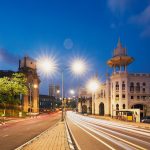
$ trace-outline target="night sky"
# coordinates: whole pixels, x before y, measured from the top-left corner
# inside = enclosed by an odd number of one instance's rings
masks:
[[[0,70],[18,70],[18,60],[26,55],[30,56],[35,59],[42,53],[53,54],[58,59],[60,66],[66,66],[71,60],[71,58],[79,56],[83,57],[88,61],[90,72],[83,78],[85,79],[97,73],[98,73],[102,81],[104,79],[107,72],[111,72],[111,69],[106,65],[106,61],[112,56],[113,50],[117,46],[118,37],[120,37],[122,43],[127,49],[129,55],[135,57],[135,62],[129,66],[128,70],[131,72],[144,73],[150,73],[150,62],[149,64],[150,56],[150,0],[12,0],[0,0]],[[48,83],[59,83],[60,77],[61,77],[58,73],[54,78],[50,77],[48,78],[42,77],[41,89],[40,93],[48,93]],[[78,79],[74,78],[65,71],[65,83],[66,89],[75,87],[84,80],[82,78]]]

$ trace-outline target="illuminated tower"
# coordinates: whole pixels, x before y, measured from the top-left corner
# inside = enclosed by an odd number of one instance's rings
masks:
[[[119,38],[118,42],[117,46],[118,47],[114,49],[114,53],[112,58],[107,62],[108,65],[113,68],[113,73],[110,78],[110,98],[111,96],[110,103],[110,112],[112,116],[115,116],[117,111],[117,110],[124,109],[128,109],[129,103],[128,98],[129,100],[128,91],[128,75],[129,77],[127,70],[127,66],[131,63],[132,63],[134,59],[131,57],[127,55],[127,53],[126,48],[123,48]]]
[[[113,73],[120,72],[126,72],[127,70],[127,66],[131,63],[132,63],[134,59],[131,57],[127,55],[126,48],[123,48],[121,42],[120,43],[120,38],[119,38],[117,46],[118,47],[114,49],[114,53],[112,58],[109,60],[108,60],[107,64],[114,69]]]

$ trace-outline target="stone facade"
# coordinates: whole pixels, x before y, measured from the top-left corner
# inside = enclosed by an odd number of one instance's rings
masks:
[[[20,72],[24,73],[27,78],[28,92],[28,94],[23,96],[23,109],[26,113],[27,112],[39,113],[39,88],[40,80],[36,70],[36,61],[29,57],[24,57],[23,59],[19,61],[19,72]]]

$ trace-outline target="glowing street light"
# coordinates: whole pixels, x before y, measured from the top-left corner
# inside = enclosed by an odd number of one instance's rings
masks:
[[[92,93],[97,91],[100,85],[99,81],[97,80],[99,79],[93,78],[89,80],[87,84],[87,88],[91,93],[92,91]]]
[[[72,88],[70,91],[71,96],[72,95],[76,94],[75,93],[75,92]]]
[[[54,58],[56,57],[50,56],[42,56],[38,58],[37,61],[37,66],[38,72],[41,74],[45,74],[43,75],[49,76],[50,75],[51,76],[55,74],[58,70],[58,64],[56,59]]]
[[[82,59],[76,58],[78,59],[74,59],[71,64],[70,67],[72,74],[77,75],[83,75],[87,70],[87,65],[84,59]]]
[[[60,90],[57,90],[56,93],[59,94],[60,92]]]
[[[38,69],[40,73],[46,74],[48,77],[48,75],[52,75],[56,73],[58,69],[57,59],[56,61],[55,57],[49,57],[45,56],[40,58],[37,61],[37,69]],[[74,59],[70,65],[69,67],[71,71],[72,74],[75,75],[83,75],[87,70],[87,65],[84,59],[83,59],[77,58],[79,59]],[[61,72],[62,86],[61,96],[62,104],[62,121],[64,120],[63,113],[63,105],[64,105],[63,103],[64,97],[63,93],[64,89],[64,71],[63,68]],[[72,90],[69,92],[72,94],[76,93]],[[59,92],[58,90],[57,93]]]
[[[87,84],[87,88],[92,94],[92,100],[93,102],[91,103],[94,103],[93,106],[94,104],[94,108],[92,105],[92,114],[94,111],[94,115],[95,113],[95,94],[98,90],[100,85],[100,83],[96,77],[95,77],[91,79],[90,79]]]

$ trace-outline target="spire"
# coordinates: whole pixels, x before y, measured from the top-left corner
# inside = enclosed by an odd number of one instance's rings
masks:
[[[122,47],[121,40],[120,42],[120,38],[119,36],[118,41],[117,47]]]

